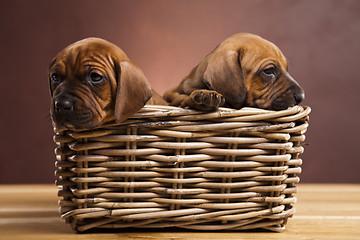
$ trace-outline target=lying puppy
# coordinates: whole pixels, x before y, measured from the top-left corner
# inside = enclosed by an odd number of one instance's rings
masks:
[[[304,91],[293,78],[289,75],[287,61],[279,49],[272,43],[258,36],[245,33],[240,33],[230,37],[216,47],[217,48],[204,58],[176,88],[168,91],[164,94],[164,98],[171,105],[175,106],[188,107],[200,110],[209,111],[215,110],[218,106],[224,106],[239,109],[244,106],[255,107],[274,110],[282,110],[300,103],[304,98]]]
[[[154,92],[140,68],[135,65],[120,48],[105,40],[97,38],[88,38],[77,42],[67,47],[56,56],[49,67],[49,80],[51,96],[51,116],[55,129],[67,128],[72,129],[89,129],[97,127],[104,123],[115,119],[118,122],[124,121],[143,107],[146,103],[151,104],[167,105],[160,95]]]

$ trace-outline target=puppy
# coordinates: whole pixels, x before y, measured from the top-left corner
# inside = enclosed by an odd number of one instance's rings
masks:
[[[294,79],[289,75],[287,62],[281,51],[272,43],[258,36],[245,33],[241,33],[231,36],[215,48],[215,50],[205,57],[176,88],[165,92],[164,99],[171,105],[175,106],[188,107],[200,110],[211,111],[221,106],[239,109],[245,106],[276,110],[282,110],[300,103],[304,98],[304,91]]]
[[[143,107],[146,103],[151,104],[167,105],[160,95],[154,92],[140,68],[135,65],[120,48],[105,40],[98,38],[89,38],[73,43],[60,52],[52,61],[49,68],[49,81],[51,97],[51,108],[50,112],[54,127],[57,129],[69,128],[67,129],[88,129],[95,128],[106,122],[114,120],[120,122],[125,120]]]

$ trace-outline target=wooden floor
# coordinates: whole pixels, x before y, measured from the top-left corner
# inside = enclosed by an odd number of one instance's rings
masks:
[[[57,187],[50,185],[0,185],[0,240],[21,240],[63,240],[82,239],[86,240],[139,239],[165,240],[172,239],[244,239],[248,240],[255,239],[276,239],[293,240],[302,239],[306,240],[321,239],[331,240],[336,239],[343,240],[360,239],[360,185],[320,185],[300,184],[297,196],[298,200],[296,207],[297,211],[294,217],[290,219],[283,233],[261,232],[199,232],[175,229],[167,230],[149,230],[145,229],[131,230],[122,230],[117,232],[81,234],[74,233],[67,224],[62,221],[57,211]]]

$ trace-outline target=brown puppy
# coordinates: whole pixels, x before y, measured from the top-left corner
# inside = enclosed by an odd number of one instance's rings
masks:
[[[143,107],[146,103],[153,104],[167,105],[165,101],[155,92],[154,92],[140,68],[133,63],[120,48],[105,40],[97,38],[88,38],[77,42],[67,47],[58,54],[51,63],[49,70],[49,81],[52,100],[51,109],[51,116],[55,129],[67,128],[72,129],[88,129],[97,127],[104,123],[115,119],[118,122],[125,120]]]
[[[232,36],[217,46],[215,50],[205,57],[176,88],[168,91],[164,94],[164,99],[174,106],[188,107],[208,111],[214,110],[220,106],[224,106],[238,109],[244,106],[255,107],[266,109],[281,110],[300,103],[304,98],[304,91],[298,84],[289,74],[287,61],[279,49],[272,43],[258,36],[245,33],[240,33]]]

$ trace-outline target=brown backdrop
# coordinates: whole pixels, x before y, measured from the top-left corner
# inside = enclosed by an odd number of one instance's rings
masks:
[[[0,16],[0,64],[1,68],[0,103],[0,183],[45,183],[54,181],[54,144],[52,140],[52,130],[49,115],[49,96],[47,82],[47,68],[52,57],[63,48],[74,41],[91,36],[102,37],[120,46],[134,62],[142,68],[154,88],[161,93],[174,86],[210,51],[225,38],[237,32],[251,32],[262,36],[278,45],[290,62],[290,72],[306,91],[306,104],[312,106],[311,122],[307,137],[308,146],[302,157],[304,161],[303,165],[302,182],[360,182],[359,132],[360,48],[360,0],[304,0],[300,1],[260,0],[237,1],[225,0],[185,0],[181,1],[161,0],[137,0],[119,1],[75,0],[51,1],[47,0],[29,1],[1,1]]]

